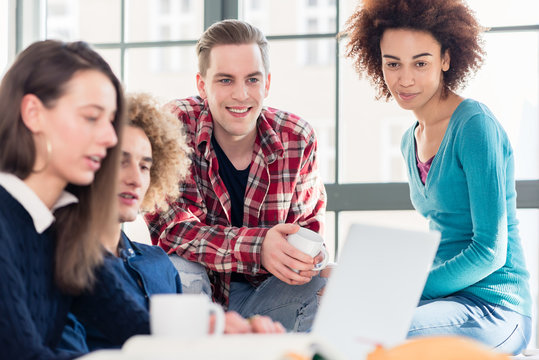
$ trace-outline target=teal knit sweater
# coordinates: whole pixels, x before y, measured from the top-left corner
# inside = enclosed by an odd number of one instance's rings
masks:
[[[407,164],[411,199],[415,209],[428,219],[430,228],[441,232],[441,242],[423,292],[423,299],[441,298],[458,292],[472,294],[489,302],[507,307],[521,314],[531,316],[531,299],[528,282],[529,275],[526,267],[517,227],[516,208],[516,199],[513,152],[506,133],[487,107],[476,101],[467,98],[457,108],[451,118],[443,139],[433,161],[424,186],[421,181],[416,163],[414,131],[417,123],[404,134],[401,145],[402,153]]]

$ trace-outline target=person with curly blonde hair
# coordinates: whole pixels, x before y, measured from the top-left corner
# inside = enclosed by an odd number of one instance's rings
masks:
[[[482,29],[473,13],[462,0],[364,0],[347,21],[344,33],[348,36],[346,56],[352,58],[356,70],[369,78],[378,91],[378,98],[395,99],[399,106],[414,113],[417,121],[402,137],[401,149],[407,166],[411,199],[415,208],[429,220],[430,228],[441,233],[441,242],[413,320],[408,336],[458,335],[473,338],[502,352],[518,354],[529,342],[531,330],[531,299],[525,262],[517,227],[513,152],[507,134],[490,110],[483,104],[455,93],[482,64],[484,57],[481,38]]]
[[[191,150],[187,144],[186,138],[175,116],[164,110],[157,100],[148,93],[137,93],[128,95],[128,126],[141,129],[149,140],[151,146],[152,162],[150,169],[150,184],[139,208],[145,212],[166,211],[169,207],[167,199],[175,199],[179,194],[178,181],[183,181],[189,172]]]
[[[131,241],[121,228],[122,223],[135,220],[140,210],[151,213],[160,209],[168,209],[167,197],[176,198],[179,194],[178,179],[182,180],[188,175],[190,163],[189,156],[191,152],[180,124],[174,115],[162,107],[156,99],[149,94],[139,93],[127,95],[127,124],[124,128],[118,187],[118,203],[119,221],[116,235],[111,237],[112,241],[103,244],[108,251],[104,266],[117,275],[123,282],[125,292],[130,296],[143,308],[148,309],[151,296],[155,294],[170,293],[182,293],[182,287],[179,274],[167,255],[161,248]],[[84,353],[86,343],[90,351],[98,349],[120,347],[123,342],[90,326],[95,311],[90,305],[86,311],[81,304],[77,304],[77,319],[70,318],[72,323],[64,330],[62,349],[75,349],[80,353]],[[272,322],[269,318],[261,316],[250,322],[242,318],[237,313],[229,312],[225,316],[225,332],[273,332],[284,331],[280,324]]]

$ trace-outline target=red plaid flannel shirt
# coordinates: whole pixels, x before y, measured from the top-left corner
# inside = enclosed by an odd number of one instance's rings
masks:
[[[146,215],[153,243],[158,244],[169,253],[175,252],[188,260],[200,263],[206,267],[212,284],[214,300],[227,307],[232,272],[242,273],[255,286],[267,278],[268,273],[261,265],[261,245],[269,228],[280,223],[295,223],[318,232],[322,232],[326,200],[325,189],[319,177],[316,154],[317,144],[313,128],[306,122],[293,114],[270,108],[264,108],[258,120],[258,135],[255,142],[252,161],[245,195],[243,227],[231,227],[231,201],[224,184],[218,174],[218,161],[211,143],[213,121],[206,102],[197,97],[174,101],[168,104],[174,114],[184,123],[187,136],[193,149],[191,174],[185,182],[180,184],[181,196],[173,202],[167,212]]]

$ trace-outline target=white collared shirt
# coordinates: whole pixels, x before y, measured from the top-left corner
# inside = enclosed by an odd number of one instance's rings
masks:
[[[18,177],[10,173],[0,172],[0,185],[5,188],[7,192],[19,202],[31,216],[37,233],[41,234],[54,222],[55,218],[53,212],[57,209],[79,201],[77,197],[67,191],[63,191],[51,210],[46,206],[30,187],[29,187]]]

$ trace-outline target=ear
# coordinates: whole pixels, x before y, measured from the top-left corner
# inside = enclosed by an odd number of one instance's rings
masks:
[[[23,96],[20,106],[21,117],[25,125],[31,132],[36,133],[41,131],[43,124],[42,117],[42,113],[44,108],[43,104],[39,98],[33,94],[27,94]]]
[[[442,71],[448,71],[450,67],[450,53],[448,48],[444,53],[442,57]]]
[[[268,97],[269,91],[271,80],[271,73],[268,73],[265,86],[265,93],[264,98]]]
[[[196,83],[199,94],[201,98],[205,99],[207,98],[207,94],[205,88],[205,81],[201,74],[199,73],[197,73],[196,78]]]

